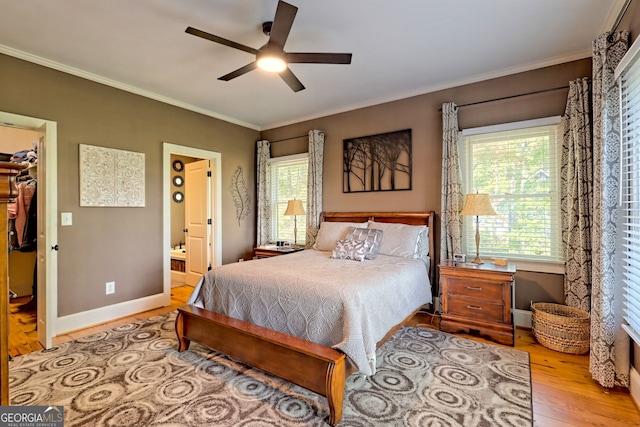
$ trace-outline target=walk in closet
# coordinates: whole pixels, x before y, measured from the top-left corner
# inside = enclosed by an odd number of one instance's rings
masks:
[[[37,235],[37,155],[40,133],[36,131],[4,126],[0,126],[0,160],[21,165],[22,169],[18,171],[15,180],[17,197],[2,207],[7,213],[7,260],[10,315],[8,328],[11,347],[22,340],[25,335],[37,339],[37,279],[36,275],[37,249],[36,241]],[[20,353],[28,352],[27,349],[21,349]]]

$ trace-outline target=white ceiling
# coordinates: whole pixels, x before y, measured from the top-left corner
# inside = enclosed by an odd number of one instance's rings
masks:
[[[625,0],[288,0],[299,9],[285,47],[288,52],[344,52],[354,54],[351,65],[293,64],[289,67],[307,88],[295,94],[278,76],[256,70],[225,83],[217,78],[253,61],[253,55],[186,34],[185,29],[190,26],[258,49],[268,40],[261,30],[261,22],[273,20],[278,0],[0,0],[0,53],[4,53],[257,129],[264,129],[347,110],[590,56],[593,38],[612,28]]]

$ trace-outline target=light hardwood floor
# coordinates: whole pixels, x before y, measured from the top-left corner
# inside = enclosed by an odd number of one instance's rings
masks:
[[[528,329],[517,329],[515,348],[530,353],[533,400],[534,421],[536,427],[640,426],[640,413],[626,389],[620,388],[608,389],[600,387],[591,377],[589,370],[589,359],[587,355],[571,355],[550,350],[537,343]],[[35,329],[35,315],[17,309],[25,300],[11,302],[10,312],[10,354],[14,356],[40,350]],[[174,310],[185,303],[191,293],[192,287],[184,286],[172,289],[171,305],[89,328],[68,333],[54,338],[54,344],[68,341]],[[411,321],[413,325],[425,325],[425,327],[437,327],[439,321],[426,315],[418,315]],[[480,338],[468,336],[468,338],[489,342]]]

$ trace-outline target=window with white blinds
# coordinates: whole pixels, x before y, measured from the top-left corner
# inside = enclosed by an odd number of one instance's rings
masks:
[[[619,74],[621,111],[621,191],[620,204],[621,212],[620,219],[622,231],[622,240],[621,263],[623,267],[624,319],[626,323],[622,326],[636,342],[640,345],[640,63],[636,49],[628,51],[632,56],[622,61],[615,75]]]
[[[465,193],[488,193],[497,216],[479,216],[480,253],[484,258],[501,257],[517,260],[548,262],[563,262],[560,223],[559,178],[559,155],[562,139],[560,128],[560,117],[548,118],[488,127],[464,130],[460,156],[463,175],[463,189]],[[475,216],[463,216],[463,249],[466,254],[475,253]]]
[[[273,239],[294,242],[294,217],[284,215],[289,200],[297,199],[302,201],[303,206],[307,211],[308,154],[286,156],[273,158],[269,161],[271,177],[271,235]],[[296,219],[297,223],[297,245],[304,245],[306,234],[306,215],[297,215]]]

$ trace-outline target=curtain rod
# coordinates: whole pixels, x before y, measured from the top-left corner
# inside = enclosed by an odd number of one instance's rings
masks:
[[[308,135],[306,134],[304,135],[297,136],[286,138],[281,139],[277,140],[271,141],[268,142],[273,143],[285,141],[289,140],[302,138],[304,137],[308,137]]]
[[[627,0],[624,6],[618,16],[615,23],[611,29],[611,33],[615,32],[620,24],[626,13],[631,4],[632,0]]]
[[[456,106],[459,108],[492,102],[510,99],[525,96],[543,93],[555,91],[560,90],[567,89],[570,87],[567,85],[565,86],[540,90],[531,92],[514,95],[497,98],[469,103]],[[442,108],[439,108],[440,113],[442,110]]]

